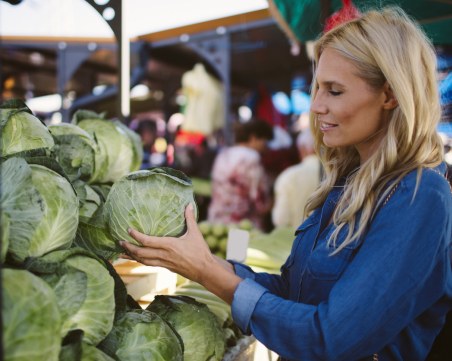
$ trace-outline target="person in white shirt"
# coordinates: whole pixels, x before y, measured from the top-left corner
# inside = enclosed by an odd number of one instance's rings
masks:
[[[314,151],[314,143],[312,135],[308,128],[301,132],[297,137],[296,143],[299,151],[301,162],[286,169],[277,177],[274,186],[274,204],[272,210],[272,221],[275,227],[298,227],[302,222],[305,217],[304,213],[306,202],[309,197],[319,185],[321,176],[321,165],[319,160]]]

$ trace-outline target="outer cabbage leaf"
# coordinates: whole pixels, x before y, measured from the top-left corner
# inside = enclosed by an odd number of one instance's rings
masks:
[[[29,272],[24,270],[3,269],[2,274],[3,285],[2,290],[2,308],[4,361],[57,361],[61,346],[61,320],[54,291],[43,280]]]
[[[92,118],[86,117],[75,117],[75,121],[79,127],[85,130],[97,140],[100,150],[99,154],[96,158],[96,165],[106,163],[96,172],[95,176],[91,179],[91,183],[101,183],[114,182],[130,172],[132,168],[133,156],[133,148],[132,141],[122,128],[117,125],[114,121],[103,119],[99,116],[97,118],[93,116]]]
[[[225,335],[217,317],[213,314],[205,304],[201,303],[190,297],[184,296],[163,296],[159,295],[146,309],[154,312],[171,324],[178,333],[182,339],[184,344],[184,361],[218,361],[222,360],[226,347]]]
[[[106,260],[112,260],[116,258],[116,256],[123,252],[123,250],[119,245],[118,241],[115,240],[109,231],[104,211],[104,206],[102,203],[91,217],[79,216],[79,223],[74,244],[90,251]]]
[[[62,248],[69,248],[74,238],[78,222],[78,200],[72,187],[68,180],[47,167],[33,164],[29,165],[24,159],[12,157],[3,163],[1,169],[1,210],[10,218],[9,233],[9,246],[8,251],[14,260],[21,262],[28,256],[38,257],[55,249]]]
[[[139,244],[127,232],[127,228],[131,227],[145,234],[159,236],[179,236],[186,230],[185,217],[185,209],[188,204],[192,203],[197,214],[191,181],[181,172],[170,168],[160,167],[149,170],[144,170],[133,172],[114,183],[106,200],[104,211],[111,234],[115,240],[126,240],[135,244]]]
[[[83,341],[92,345],[97,345],[111,330],[115,314],[114,281],[102,260],[98,259],[94,254],[79,248],[73,248],[69,250],[54,251],[42,257],[29,260],[26,265],[28,269],[37,274],[52,286],[57,296],[58,304],[63,320],[62,337],[72,330],[80,329],[84,332]]]
[[[127,312],[116,321],[111,332],[99,346],[99,348],[109,355],[121,361],[183,361],[183,344],[180,338],[171,326],[154,313],[144,310],[133,310]]]
[[[115,361],[115,360],[96,347],[82,342],[80,345],[66,345],[62,347],[59,358],[59,361]]]
[[[102,200],[101,197],[92,187],[85,183],[80,183],[80,185],[74,185],[79,199],[80,200],[79,217],[84,217],[88,218],[92,217],[97,210],[102,204]]]
[[[40,121],[22,101],[16,100],[4,103],[0,108],[0,153],[2,157],[8,157],[18,153],[44,148],[50,150],[54,148],[54,141],[46,125]]]
[[[57,160],[60,164],[71,181],[79,179],[89,182],[95,173],[95,164],[96,152],[100,152],[97,144],[88,132],[74,124],[62,123],[61,124],[48,126],[56,144],[54,150]]]
[[[9,244],[10,220],[9,216],[0,210],[0,247],[1,245],[0,254],[0,263],[4,263]]]

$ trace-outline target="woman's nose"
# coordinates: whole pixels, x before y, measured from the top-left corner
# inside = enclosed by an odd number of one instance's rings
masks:
[[[317,93],[314,97],[311,102],[311,106],[310,108],[311,112],[315,113],[316,114],[325,114],[326,112],[326,106],[324,102],[322,100],[321,94]]]

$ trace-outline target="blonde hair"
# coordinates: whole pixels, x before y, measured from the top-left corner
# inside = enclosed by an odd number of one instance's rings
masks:
[[[324,178],[319,188],[309,199],[306,208],[306,214],[321,206],[332,188],[340,178],[346,177],[344,192],[336,208],[333,218],[336,228],[328,242],[335,245],[338,232],[348,224],[347,236],[334,253],[338,252],[346,246],[363,236],[375,212],[392,189],[408,172],[417,169],[419,181],[422,167],[434,167],[441,163],[443,156],[443,149],[440,138],[436,130],[441,114],[436,74],[436,56],[432,45],[419,26],[398,7],[390,7],[378,11],[373,10],[366,13],[359,18],[341,25],[325,34],[316,42],[314,66],[316,66],[324,49],[329,48],[337,51],[356,65],[359,76],[375,89],[381,89],[387,82],[398,102],[398,106],[390,112],[386,133],[378,149],[367,161],[360,165],[359,155],[353,146],[334,148],[328,148],[322,141],[322,134],[315,120],[315,115],[311,112],[310,123],[315,142],[316,150],[320,157],[325,171]],[[316,96],[317,83],[314,75],[312,86],[312,99]],[[362,212],[358,222],[357,218],[358,212]]]

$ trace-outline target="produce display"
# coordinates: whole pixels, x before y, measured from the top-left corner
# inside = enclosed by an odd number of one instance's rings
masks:
[[[148,171],[139,171],[141,144],[137,143],[137,135],[123,125],[88,111],[77,112],[71,125],[47,128],[21,101],[10,101],[0,106],[1,182],[2,189],[0,203],[1,219],[2,305],[4,361],[13,361],[164,360],[221,360],[231,337],[227,328],[223,327],[224,317],[220,319],[219,306],[210,308],[192,298],[170,299],[172,306],[165,312],[154,300],[146,311],[128,294],[124,283],[110,262],[123,250],[117,245],[129,225],[145,233],[159,235],[179,235],[186,229],[184,211],[187,204],[194,201],[190,180],[182,173],[168,168],[155,168]]]
[[[281,266],[285,263],[289,255],[295,235],[295,230],[291,227],[277,227],[269,233],[258,233],[260,232],[251,233],[249,245],[247,252],[247,256],[245,263],[251,267],[256,272],[265,272],[279,274]]]
[[[253,230],[252,222],[246,219],[237,224],[230,225],[217,222],[212,222],[205,220],[198,223],[199,228],[212,253],[222,258],[226,258],[226,254],[228,238],[228,233],[230,228],[232,227],[252,232],[253,233],[260,232],[256,230]]]

